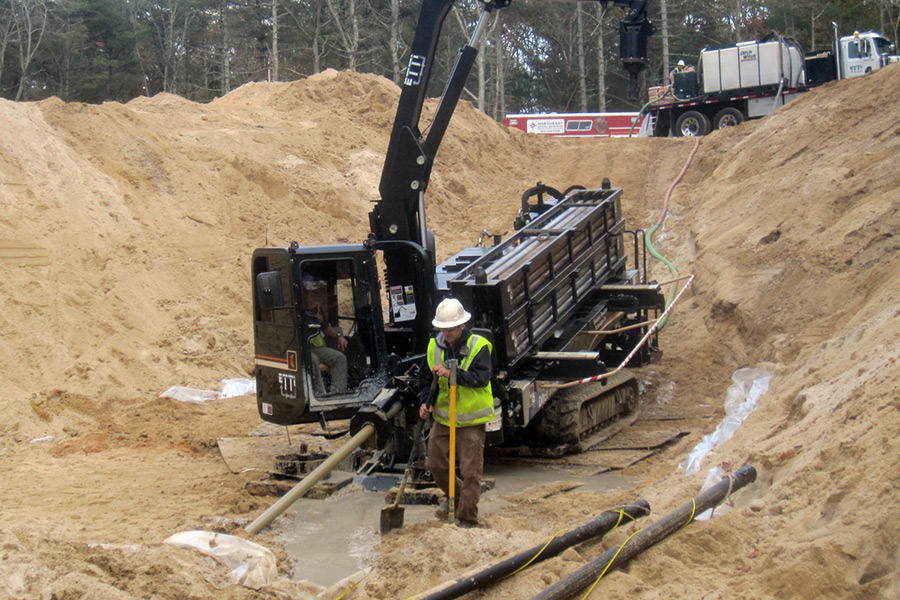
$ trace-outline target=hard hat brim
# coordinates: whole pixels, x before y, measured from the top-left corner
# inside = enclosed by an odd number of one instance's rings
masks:
[[[466,323],[471,319],[471,315],[468,311],[464,311],[464,315],[456,320],[448,321],[441,321],[436,318],[431,322],[433,326],[438,329],[448,329],[453,328]]]

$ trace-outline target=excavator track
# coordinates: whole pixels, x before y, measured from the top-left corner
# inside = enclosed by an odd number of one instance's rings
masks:
[[[616,430],[628,425],[637,418],[639,386],[636,378],[629,373],[619,372],[607,379],[605,383],[595,382],[563,389],[556,393],[542,410],[533,430],[540,441],[555,444],[564,444],[582,449],[603,440],[605,431],[612,429]]]

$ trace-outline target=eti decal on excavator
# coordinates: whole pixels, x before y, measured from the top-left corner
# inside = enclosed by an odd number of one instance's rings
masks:
[[[622,190],[602,180],[590,188],[572,186],[561,192],[542,183],[524,192],[514,234],[487,247],[470,247],[437,265],[434,236],[425,223],[425,196],[434,159],[473,65],[489,19],[513,0],[486,0],[471,39],[461,49],[426,136],[418,128],[442,24],[454,4],[453,0],[423,0],[380,182],[380,199],[370,214],[371,233],[360,244],[257,248],[252,257],[252,276],[258,412],[264,421],[284,425],[349,418],[354,443],[371,451],[367,464],[386,469],[396,468],[408,458],[418,414],[416,375],[433,332],[431,323],[437,303],[445,297],[457,297],[472,315],[469,328],[492,341],[492,387],[495,398],[495,420],[487,425],[489,445],[521,438],[571,444],[635,410],[639,388],[634,376],[623,370],[606,379],[562,388],[560,384],[598,376],[629,360],[628,367],[640,367],[658,354],[657,334],[648,324],[666,308],[658,284],[646,282],[646,266],[639,263],[642,232],[627,230],[621,211]],[[653,33],[644,1],[598,1],[628,10],[620,25],[621,64],[630,73],[633,91],[646,61],[647,37]]]

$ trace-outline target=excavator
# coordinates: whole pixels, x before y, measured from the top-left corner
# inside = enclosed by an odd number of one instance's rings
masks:
[[[635,411],[639,385],[630,371],[618,370],[614,376],[566,387],[570,382],[595,378],[628,361],[628,368],[642,366],[659,355],[657,334],[649,325],[666,304],[658,284],[646,281],[646,260],[638,261],[642,232],[627,230],[621,212],[621,191],[604,179],[598,187],[572,186],[562,191],[541,182],[524,192],[512,236],[463,250],[437,265],[434,234],[426,224],[425,197],[434,160],[476,58],[490,19],[514,0],[482,0],[480,17],[469,42],[461,48],[426,135],[418,128],[442,26],[455,1],[423,0],[379,185],[380,198],[370,213],[370,235],[359,244],[274,247],[256,248],[251,259],[258,415],[265,421],[282,425],[350,419],[351,435],[371,440],[373,462],[388,471],[409,458],[418,411],[416,377],[431,335],[435,307],[443,297],[456,297],[472,315],[470,328],[491,341],[496,419],[487,425],[489,445],[525,438],[542,443],[571,445]],[[621,61],[636,91],[638,75],[646,63],[647,37],[653,33],[644,1],[598,1],[628,10],[620,25]],[[634,261],[628,262],[627,247],[634,249]]]

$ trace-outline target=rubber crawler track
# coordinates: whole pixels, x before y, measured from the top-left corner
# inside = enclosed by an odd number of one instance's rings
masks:
[[[567,444],[578,444],[589,437],[593,437],[601,430],[614,424],[618,420],[631,414],[636,409],[639,391],[638,383],[635,377],[629,373],[621,372],[609,378],[606,385],[599,382],[585,384],[571,388],[563,389],[556,393],[543,409],[536,425],[535,431],[539,439],[545,442]]]

